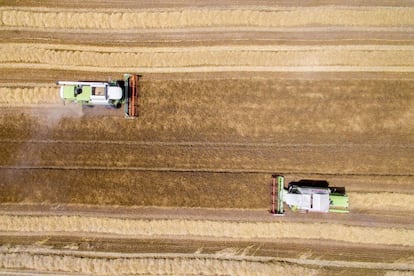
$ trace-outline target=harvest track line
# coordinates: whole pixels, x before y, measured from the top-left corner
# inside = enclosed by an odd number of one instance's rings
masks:
[[[366,45],[227,45],[199,46],[152,47],[145,46],[137,47],[122,47],[75,45],[60,44],[32,43],[0,43],[0,47],[8,46],[9,47],[23,47],[35,49],[56,50],[81,51],[93,52],[102,53],[100,52],[121,53],[173,53],[204,52],[233,51],[275,52],[284,51],[315,51],[322,52],[327,50],[336,51],[340,50],[359,51],[414,51],[414,45],[380,45],[376,44]]]
[[[256,11],[260,12],[273,11],[281,12],[282,11],[313,10],[338,10],[342,11],[344,10],[359,11],[382,10],[386,10],[413,9],[412,5],[403,5],[405,6],[397,5],[393,6],[373,5],[347,5],[342,2],[338,2],[338,4],[328,5],[322,6],[318,5],[312,6],[303,6],[303,2],[297,4],[297,6],[275,5],[278,4],[274,2],[270,5],[244,5],[241,3],[238,5],[228,5],[222,6],[214,5],[210,5],[207,10],[210,11]],[[175,7],[171,8],[167,7],[156,8],[149,8],[141,7],[133,9],[131,8],[105,8],[93,7],[94,12],[113,14],[111,13],[146,13],[153,12],[158,13],[169,12],[198,11],[206,11],[206,6],[205,4],[199,7],[193,3],[188,7]],[[0,7],[0,11],[19,11],[51,13],[59,12],[60,13],[68,12],[91,13],[91,8],[71,8],[49,7],[45,6],[41,7],[21,6],[5,6],[7,5]]]
[[[29,6],[33,8],[38,8],[52,6],[52,5],[59,9],[78,8],[83,5],[87,8],[91,8],[111,9],[121,7],[125,9],[137,9],[152,8],[163,9],[173,7],[175,8],[180,7],[184,8],[191,7],[228,7],[234,6],[234,0],[200,0],[196,1],[190,0],[181,0],[172,4],[171,1],[159,1],[143,0],[139,1],[133,0],[121,0],[115,1],[111,0],[107,0],[80,2],[75,2],[72,0],[62,0],[58,1],[52,0],[45,0],[38,2],[33,2],[33,0],[10,0],[6,3],[11,6],[4,5],[5,8],[13,6],[13,8],[17,7],[21,7],[25,8]],[[374,1],[368,0],[350,0],[346,1],[340,0],[318,1],[288,0],[277,0],[277,6],[284,7],[294,7],[301,6],[305,7],[322,6],[364,7],[379,7],[414,6],[413,2],[409,0],[395,0],[391,1],[387,0],[378,0]],[[275,6],[275,1],[269,0],[249,1],[251,0],[239,0],[238,3],[242,6],[250,7],[258,6],[262,7]]]
[[[193,80],[227,80],[229,79],[252,80],[256,81],[265,78],[276,78],[284,80],[296,80],[299,78],[306,80],[343,81],[344,77],[342,73],[329,72],[321,73],[312,73],[308,72],[304,73],[298,72],[287,73],[283,72],[269,72],[265,73],[261,72],[241,72],[235,73],[231,72],[192,73],[176,73],[152,73],[146,74],[141,82],[156,81],[162,81],[174,79]],[[371,72],[363,73],[359,72],[351,73],[347,72],[346,75],[346,79],[351,80],[371,80],[388,82],[389,81],[412,81],[414,78],[414,74],[405,72],[400,73],[386,72]],[[19,76],[19,78],[15,78],[16,82],[9,82],[0,80],[0,88],[30,88],[20,82],[20,76],[26,72],[24,69],[11,70],[3,68],[0,72],[0,74],[7,75],[12,75]],[[50,77],[45,77],[55,73],[55,70],[42,70],[43,73],[50,72],[50,73],[40,77],[38,84],[43,85],[45,89],[50,88],[58,88],[55,84],[56,80],[60,78],[60,76]],[[106,73],[111,74],[111,72],[99,71],[98,76],[94,79],[104,79],[108,76],[102,74]]]
[[[29,63],[0,63],[0,69],[49,69],[73,71],[98,72],[121,73],[126,71],[146,73],[180,73],[203,72],[314,72],[395,72],[414,72],[414,66],[200,66],[178,67],[108,67],[90,66],[68,65],[49,64]]]
[[[1,165],[0,169],[19,170],[86,170],[90,170],[124,171],[140,171],[161,172],[194,173],[194,172],[201,173],[218,173],[251,174],[270,174],[275,173],[275,170],[245,169],[225,169],[203,168],[168,168],[164,167],[156,168],[134,167],[115,167],[93,166],[87,167],[83,166],[15,166]],[[375,177],[379,176],[386,177],[410,177],[414,176],[414,173],[399,174],[377,173],[359,173],[353,172],[345,173],[331,172],[333,173],[314,172],[292,171],[286,171],[280,168],[279,171],[283,171],[285,175],[296,174],[306,174],[322,176],[370,176]]]
[[[104,33],[129,34],[161,34],[170,35],[175,33],[177,34],[188,33],[205,33],[218,32],[222,35],[225,33],[242,32],[240,33],[251,32],[257,35],[257,32],[286,33],[314,33],[325,32],[335,34],[339,32],[361,32],[368,33],[395,32],[406,33],[406,35],[411,35],[414,31],[414,27],[382,27],[366,26],[362,27],[350,26],[343,27],[339,26],[311,27],[307,26],[301,27],[253,27],[249,26],[239,27],[201,27],[179,28],[174,28],[130,29],[101,29],[97,28],[79,29],[65,29],[63,32],[73,34],[86,34],[95,33],[99,34]],[[0,24],[0,30],[5,31],[22,31],[46,33],[60,33],[64,30],[61,28],[47,28],[47,29],[32,27],[23,27],[1,26]],[[165,42],[165,38],[152,41],[154,42],[163,41]],[[274,37],[268,40],[277,40],[279,39]],[[204,41],[202,40],[186,40],[184,41]],[[220,40],[224,40],[222,36]],[[180,39],[176,41],[183,41]]]
[[[332,143],[322,144],[299,144],[264,143],[260,142],[256,143],[253,142],[249,143],[211,142],[195,141],[175,142],[153,141],[118,141],[96,140],[60,140],[38,139],[31,139],[27,140],[23,139],[0,139],[0,143],[16,143],[61,144],[103,144],[126,145],[161,146],[185,146],[192,147],[190,146],[205,147],[279,147],[283,148],[296,147],[309,147],[313,148],[326,147],[336,147],[351,148],[355,147],[378,148],[414,148],[414,144],[356,144],[352,143],[346,144],[336,144]]]

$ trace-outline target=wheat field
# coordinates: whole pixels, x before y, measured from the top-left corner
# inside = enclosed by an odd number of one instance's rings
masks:
[[[414,138],[414,5],[409,1],[282,1],[176,1],[80,1],[0,1],[0,274],[75,274],[224,275],[319,274],[409,275],[413,273]],[[308,179],[328,180],[332,186],[346,187],[350,202],[350,214],[287,213],[283,218],[269,215],[271,173],[284,173],[287,182]],[[139,118],[126,121],[123,111],[65,103],[60,99],[56,80],[119,80],[124,73],[140,74]]]

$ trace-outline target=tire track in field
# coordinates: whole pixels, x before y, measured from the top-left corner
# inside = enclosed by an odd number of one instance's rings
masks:
[[[318,72],[322,73],[327,72],[370,72],[374,73],[378,72],[393,73],[393,72],[400,73],[414,73],[414,67],[410,66],[372,66],[368,67],[354,66],[273,66],[269,67],[259,66],[208,66],[186,67],[176,67],[172,68],[160,67],[153,67],[149,68],[137,67],[115,68],[111,67],[83,66],[76,66],[54,65],[30,63],[23,63],[19,64],[13,63],[4,63],[0,65],[0,69],[28,69],[33,70],[38,69],[40,70],[47,69],[73,71],[97,72],[98,71],[114,73],[132,72],[149,73],[205,73],[216,72],[220,73],[233,72],[296,72],[305,73]]]
[[[262,175],[281,172],[286,175],[330,179],[337,183],[347,186],[348,191],[365,191],[363,187],[368,187],[370,182],[377,187],[366,191],[412,193],[410,186],[412,176],[410,168],[410,156],[409,152],[412,148],[412,144],[289,144],[250,142],[239,143],[235,142],[169,141],[76,140],[22,139],[0,139],[0,149],[3,156],[0,161],[2,165],[11,166],[15,169],[27,170],[31,168],[38,170],[51,168],[58,171],[67,169],[74,170],[78,169],[87,172],[89,168],[96,170],[104,169],[108,167],[129,171],[143,172],[160,170],[165,173],[171,170],[183,173],[193,172],[202,173],[221,173],[238,174],[242,173]],[[336,157],[331,159],[330,163],[324,163],[325,157],[334,152]],[[359,158],[359,163],[347,162],[358,158],[358,154],[362,154],[363,158]],[[372,158],[384,161],[373,164]],[[108,155],[107,152],[117,152],[116,156]],[[284,156],[283,160],[278,160],[277,155]],[[312,163],[321,164],[315,168]],[[88,157],[87,152],[95,158]],[[374,156],[367,160],[366,156]],[[30,161],[25,156],[31,156]],[[26,165],[20,169],[19,165]]]
[[[283,144],[279,146],[275,143],[262,145],[251,143],[236,143],[232,144],[214,143],[207,144],[186,142],[180,143],[169,142],[151,143],[124,143],[120,141],[116,143],[97,142],[60,143],[0,143],[1,156],[0,165],[18,166],[23,165],[35,168],[52,168],[57,169],[61,167],[74,168],[79,167],[99,169],[105,167],[129,169],[136,168],[142,171],[146,168],[193,170],[205,170],[212,171],[218,168],[225,171],[240,170],[251,173],[255,172],[259,173],[272,171],[276,168],[280,170],[300,173],[304,172],[329,173],[337,175],[348,174],[395,175],[406,176],[412,172],[411,165],[413,159],[408,147],[387,147],[387,151],[383,146],[366,146],[333,144],[329,145],[308,145]],[[326,158],[331,155],[330,162],[325,162]],[[107,153],[114,152],[115,156]],[[31,156],[30,161],[26,156]],[[358,162],[352,162],[358,158]],[[300,167],[301,171],[296,170]]]
[[[337,148],[351,148],[355,147],[374,148],[404,148],[409,149],[414,148],[414,145],[410,144],[357,144],[353,143],[345,144],[344,143],[338,144],[333,143],[325,144],[314,144],[316,143],[302,144],[286,143],[286,144],[266,142],[247,142],[243,143],[239,142],[220,142],[198,141],[144,141],[110,140],[61,140],[57,139],[53,140],[49,139],[0,139],[0,143],[22,143],[26,144],[30,143],[37,144],[105,144],[147,146],[177,146],[188,147],[190,146],[205,147],[263,147],[288,148],[293,147],[316,148],[322,147]]]
[[[280,171],[286,174],[310,174],[322,176],[375,177],[412,177],[411,166],[412,158],[405,148],[396,150],[392,148],[385,152],[378,149],[366,150],[357,147],[350,150],[345,148],[305,147],[238,147],[158,146],[152,145],[119,147],[119,145],[107,144],[50,144],[46,145],[32,144],[1,144],[0,151],[2,155],[0,162],[1,168],[11,170],[48,170],[65,171],[69,170],[96,171],[106,170],[111,171],[149,172],[153,171],[164,172],[179,172],[245,174],[272,174],[276,171]],[[369,157],[359,159],[358,163],[348,161],[358,158],[359,154]],[[329,154],[337,155],[329,159],[330,163],[324,162]],[[382,159],[374,164],[372,159]]]
[[[111,30],[68,30],[63,33],[58,29],[39,30],[34,28],[31,30],[27,29],[16,32],[13,28],[3,27],[0,33],[0,40],[17,43],[41,43],[47,41],[64,44],[92,45],[99,41],[100,46],[122,45],[126,47],[149,46],[189,46],[234,45],[270,45],[274,44],[285,45],[339,45],[343,44],[352,45],[369,45],[373,44],[392,45],[412,45],[414,38],[414,28],[372,28],[368,31],[362,28],[355,27],[343,28],[338,27],[320,28],[289,28],[289,30],[282,28],[265,29],[261,28],[198,28],[176,29],[167,31],[162,29],[117,31]],[[103,32],[107,35],[102,36]]]
[[[247,169],[231,169],[209,168],[193,168],[153,167],[126,167],[120,166],[116,167],[96,166],[59,166],[47,165],[43,166],[29,165],[20,165],[16,166],[10,165],[1,165],[0,169],[11,170],[63,170],[61,171],[70,170],[82,170],[101,171],[105,170],[110,171],[139,171],[143,172],[147,171],[150,172],[188,172],[211,173],[236,174],[244,173],[245,174],[266,174],[271,175],[275,170]],[[284,173],[290,175],[305,175],[328,176],[369,176],[376,177],[380,176],[387,177],[412,177],[414,174],[410,173],[390,174],[392,173],[378,173],[374,172],[370,173],[346,172],[345,173],[337,172],[327,172],[329,173],[310,171],[287,171],[283,170]]]

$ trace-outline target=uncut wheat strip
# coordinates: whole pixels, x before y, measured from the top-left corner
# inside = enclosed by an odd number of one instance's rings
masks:
[[[24,233],[31,232],[52,234],[68,232],[73,233],[103,233],[117,235],[153,237],[158,236],[189,236],[216,238],[231,238],[248,240],[257,239],[275,239],[292,238],[321,239],[355,243],[414,246],[414,230],[401,228],[349,226],[339,224],[317,223],[251,222],[212,221],[204,220],[178,219],[126,219],[95,217],[66,216],[32,216],[0,215],[0,232],[15,232]],[[306,235],[302,232],[306,228]]]
[[[305,7],[262,9],[188,9],[145,11],[100,11],[92,12],[88,10],[82,10],[70,11],[42,8],[35,9],[6,7],[0,10],[0,26],[74,29],[125,29],[178,28],[227,26],[279,27],[318,26],[365,26],[369,27],[388,26],[392,27],[414,25],[414,7],[350,7],[324,6],[322,7]]]

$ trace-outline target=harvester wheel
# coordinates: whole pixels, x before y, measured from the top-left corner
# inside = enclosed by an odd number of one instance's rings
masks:
[[[117,109],[121,108],[122,104],[120,101],[111,101],[110,103],[110,107],[113,108]]]

